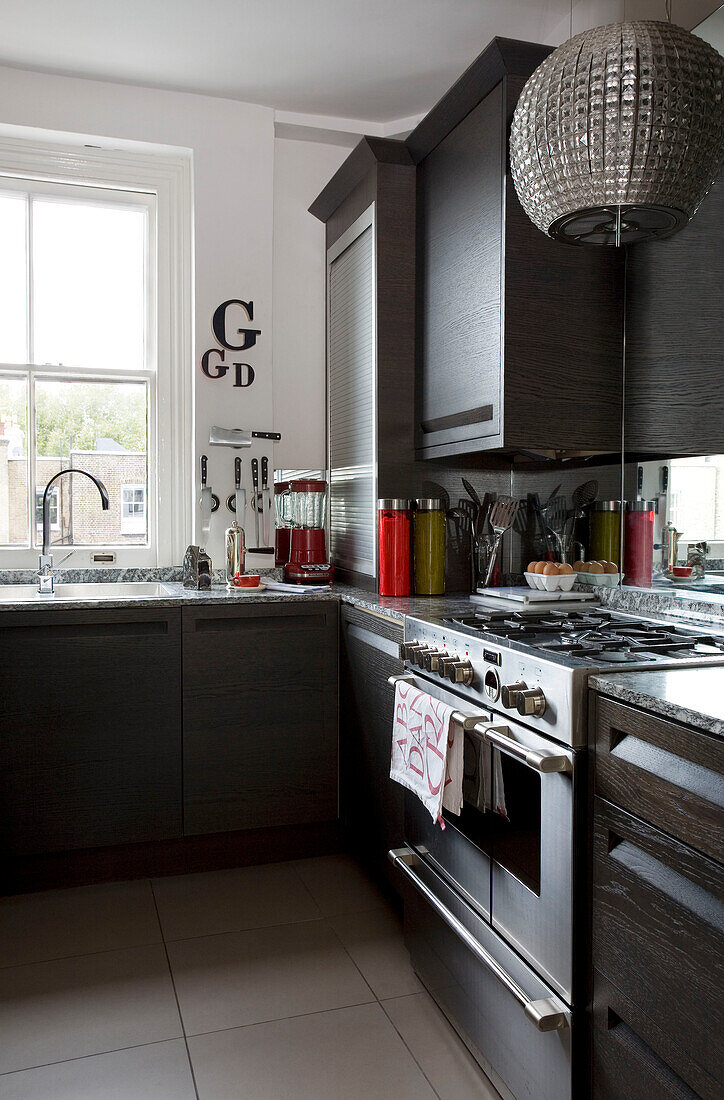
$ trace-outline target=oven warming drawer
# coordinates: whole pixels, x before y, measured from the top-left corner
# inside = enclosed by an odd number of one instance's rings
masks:
[[[491,1068],[516,1098],[534,1100],[569,1100],[572,1096],[572,1015],[570,1009],[468,904],[413,850],[407,847],[389,853],[404,885],[405,915],[405,938],[415,970],[436,1000],[458,1028],[485,1070]]]

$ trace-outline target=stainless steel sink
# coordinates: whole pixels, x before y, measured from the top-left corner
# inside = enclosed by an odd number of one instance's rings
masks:
[[[54,595],[40,595],[35,584],[13,585],[0,585],[0,603],[24,603],[28,602],[50,604],[61,600],[86,601],[166,597],[173,594],[172,590],[161,582],[108,582],[71,584],[67,583],[56,583]]]

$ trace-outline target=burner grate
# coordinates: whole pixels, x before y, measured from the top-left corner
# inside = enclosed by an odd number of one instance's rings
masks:
[[[724,656],[724,637],[701,633],[678,626],[636,619],[627,620],[615,617],[608,611],[588,609],[579,611],[479,611],[473,616],[452,617],[444,620],[452,625],[461,627],[483,638],[497,638],[520,643],[550,655],[611,663],[649,662],[659,659],[677,660]]]

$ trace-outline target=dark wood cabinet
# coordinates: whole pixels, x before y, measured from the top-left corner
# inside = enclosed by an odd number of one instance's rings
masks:
[[[660,1033],[668,1035],[673,1046],[679,1047],[713,1084],[708,1096],[724,1095],[724,998],[721,991],[721,960],[724,956],[724,868],[635,817],[596,798],[594,833],[593,960],[595,969],[619,989],[626,992]]]
[[[596,1100],[661,1097],[714,1100],[724,1094],[724,997],[721,979],[721,959],[724,954],[724,869],[721,844],[724,836],[723,745],[720,738],[599,695],[592,709],[596,732],[593,832],[593,1081]]]
[[[334,599],[284,603],[185,607],[183,615],[183,704],[184,832],[188,835],[328,821],[337,819],[338,606]]]
[[[389,778],[395,688],[388,684],[388,677],[403,670],[397,647],[404,637],[402,623],[354,608],[343,607],[341,629],[340,770],[340,811],[344,830],[350,846],[361,859],[394,882],[387,856],[389,850],[403,844],[404,789]]]
[[[724,742],[719,738],[601,696],[596,703],[596,791],[601,797],[646,820],[713,859],[724,863]]]
[[[594,973],[593,1032],[593,1100],[720,1100],[722,1094],[720,1085],[694,1063],[687,1053],[671,1036],[680,1017],[678,1006],[672,1002],[671,1008],[672,1026],[667,1033],[663,1031],[631,1000],[599,973]]]
[[[699,455],[724,453],[724,310],[722,306],[722,286],[724,282],[724,176],[707,195],[690,224],[672,238],[634,246],[629,250],[627,281],[627,355],[625,409],[625,449],[632,454]]]
[[[411,134],[406,143],[418,168],[417,304],[418,308],[416,447],[417,457],[430,458],[494,449],[513,450],[616,452],[621,443],[622,388],[621,357],[623,267],[619,250],[581,249],[550,240],[532,224],[520,207],[508,169],[507,148],[510,123],[523,83],[549,52],[550,48],[496,38]]]
[[[6,858],[181,836],[181,610],[144,608],[139,610],[15,611],[0,614],[0,845]]]

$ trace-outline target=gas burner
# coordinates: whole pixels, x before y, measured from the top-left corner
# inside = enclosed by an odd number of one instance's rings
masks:
[[[724,658],[724,637],[702,633],[678,624],[671,624],[626,617],[600,609],[588,608],[577,611],[568,610],[524,611],[507,610],[493,611],[479,611],[473,616],[452,617],[445,620],[448,624],[492,642],[497,640],[509,646],[538,650],[563,660],[572,658],[587,663],[611,664],[690,661],[703,658]]]

